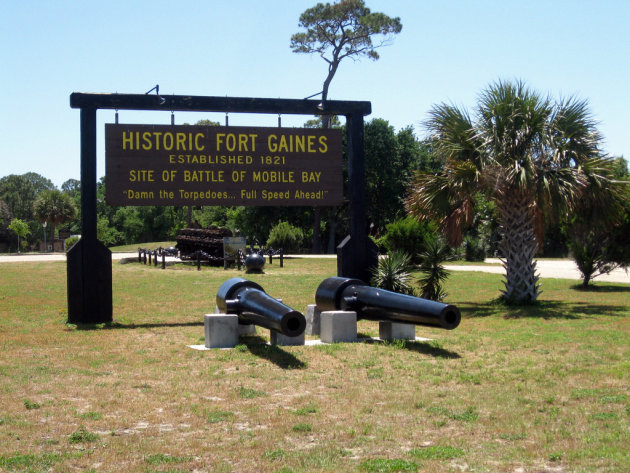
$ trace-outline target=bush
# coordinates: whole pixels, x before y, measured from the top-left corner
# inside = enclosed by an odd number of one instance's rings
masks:
[[[411,295],[415,295],[415,290],[411,283],[411,275],[412,267],[410,255],[400,252],[392,252],[385,257],[379,259],[378,264],[372,271],[370,283],[372,286],[391,291]]]
[[[438,301],[442,301],[446,296],[443,286],[450,273],[442,266],[442,262],[449,260],[451,251],[449,247],[442,241],[437,239],[428,243],[427,250],[420,255],[422,261],[419,268],[423,275],[419,280],[422,293],[421,297],[427,299]]]
[[[299,228],[295,227],[287,222],[281,221],[272,228],[269,234],[269,237],[267,241],[267,246],[276,249],[282,248],[285,252],[300,250],[304,236],[303,231]]]
[[[427,242],[432,241],[438,238],[438,234],[436,224],[429,222],[420,222],[411,216],[406,218],[397,220],[386,226],[386,233],[380,240],[390,253],[397,252],[402,252],[411,255],[412,262],[420,262],[417,255],[425,251],[427,247]]]
[[[75,235],[70,237],[65,240],[65,249],[67,253],[80,239],[80,237]]]
[[[479,237],[474,238],[469,236],[464,239],[464,256],[466,261],[484,261],[487,255],[487,249],[484,241]]]

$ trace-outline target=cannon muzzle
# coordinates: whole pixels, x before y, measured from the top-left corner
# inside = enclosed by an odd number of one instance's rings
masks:
[[[262,287],[256,283],[242,278],[233,278],[224,282],[220,287],[217,293],[216,302],[219,309],[223,312],[237,314],[242,322],[248,324],[252,323],[275,331],[290,337],[298,336],[304,332],[306,325],[306,321],[303,314],[282,303],[266,294]]]
[[[420,298],[371,287],[361,280],[341,277],[331,277],[324,280],[319,286],[316,292],[316,304],[319,310],[323,311],[340,310],[348,310],[357,312],[357,317],[370,320],[383,321],[438,327],[450,330],[454,329],[459,325],[461,318],[460,310],[455,306]]]

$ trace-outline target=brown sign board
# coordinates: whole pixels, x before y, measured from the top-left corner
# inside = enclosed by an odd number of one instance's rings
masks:
[[[136,125],[106,124],[105,134],[106,154],[106,201],[113,206],[136,205],[225,205],[264,206],[334,206],[343,202],[342,168],[342,138],[340,130],[299,128],[234,127],[175,125]]]

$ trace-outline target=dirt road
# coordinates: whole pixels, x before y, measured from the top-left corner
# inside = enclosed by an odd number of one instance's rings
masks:
[[[537,260],[537,268],[541,278],[581,279],[580,273],[573,261],[568,259],[560,260]],[[27,254],[25,255],[0,255],[0,264],[16,262],[59,261],[66,261],[65,254]],[[484,261],[488,264],[470,265],[444,265],[447,269],[455,271],[477,271],[501,274],[505,272],[498,259],[489,258]],[[624,270],[618,269],[607,275],[603,275],[596,278],[595,281],[615,282],[626,283],[630,284],[630,273],[625,272]],[[138,254],[132,253],[112,253],[112,260],[118,260],[135,256]],[[288,255],[287,257],[293,258],[306,257],[334,257],[334,255]]]

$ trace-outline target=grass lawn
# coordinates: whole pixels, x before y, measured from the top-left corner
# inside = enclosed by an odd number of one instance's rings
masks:
[[[155,242],[139,244],[120,245],[120,246],[109,247],[110,251],[115,252],[137,252],[138,248],[141,248],[153,250],[159,248],[166,248],[177,245],[175,241],[165,241],[161,242]]]
[[[195,351],[187,345],[203,344],[203,314],[214,311],[216,291],[221,283],[241,271],[179,265],[163,270],[134,263],[113,265],[114,323],[106,326],[79,327],[66,325],[66,265],[57,262],[0,264],[0,471],[15,472],[355,472],[630,472],[630,285],[597,283],[591,291],[577,290],[578,281],[544,279],[540,304],[533,307],[505,307],[493,302],[501,285],[500,275],[453,271],[447,285],[448,301],[462,308],[462,324],[452,332],[418,326],[416,333],[433,341],[378,344],[339,344],[308,347],[270,347],[263,343],[269,336],[264,328],[232,350]],[[283,268],[267,265],[265,274],[250,276],[272,294],[300,311],[313,301],[320,280],[335,273],[336,261],[331,259],[288,260]],[[377,336],[378,323],[361,321],[359,332]]]

